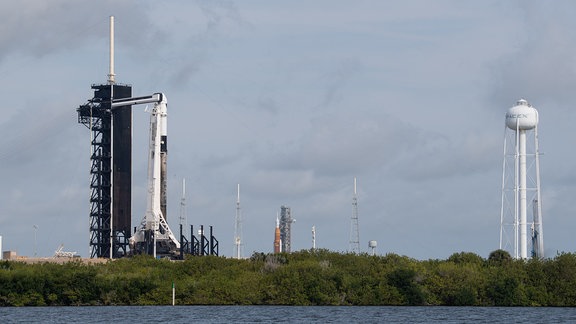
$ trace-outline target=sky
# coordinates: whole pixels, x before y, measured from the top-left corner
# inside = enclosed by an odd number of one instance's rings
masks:
[[[115,16],[115,69],[117,82],[132,85],[135,97],[163,91],[168,99],[168,224],[176,232],[180,216],[185,216],[187,224],[213,226],[223,256],[233,256],[237,187],[240,183],[243,258],[258,252],[272,252],[276,217],[281,205],[289,206],[296,221],[292,226],[292,251],[312,248],[312,226],[316,227],[316,246],[334,251],[349,252],[354,176],[357,180],[360,250],[369,253],[368,240],[377,240],[376,254],[395,253],[417,259],[444,259],[457,252],[472,252],[486,258],[499,244],[505,112],[523,97],[539,111],[540,172],[545,253],[548,257],[575,250],[576,206],[575,138],[571,124],[576,122],[576,110],[572,98],[576,82],[576,4],[572,1],[383,1],[371,0],[265,1],[113,0],[101,1],[53,0],[0,1],[0,89],[4,104],[0,120],[0,231],[4,249],[28,256],[52,256],[61,243],[68,250],[89,257],[89,130],[78,122],[76,109],[93,96],[91,85],[106,83],[109,65],[108,42],[109,15]],[[145,212],[149,112],[142,106],[133,107],[133,224],[139,224]],[[181,211],[182,179],[186,179],[185,212]]]

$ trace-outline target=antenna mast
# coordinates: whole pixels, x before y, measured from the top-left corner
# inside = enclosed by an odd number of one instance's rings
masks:
[[[354,188],[352,202],[352,210],[351,225],[350,236],[349,247],[351,252],[356,254],[360,254],[359,232],[358,217],[358,207],[357,186],[356,177],[354,177]]]
[[[115,82],[114,77],[114,16],[110,16],[110,34],[109,36],[110,44],[109,43],[110,48],[109,52],[110,58],[110,68],[108,78],[108,83],[110,86],[110,94],[111,100],[114,96],[114,86]],[[112,212],[110,219],[110,241],[109,258],[113,260],[114,252],[114,215]],[[113,194],[111,199],[114,199]]]
[[[241,248],[242,242],[241,237],[242,233],[241,224],[240,201],[240,186],[238,183],[237,188],[237,198],[236,207],[235,228],[235,236],[234,234],[235,241],[235,258],[240,259],[241,257]]]
[[[180,205],[180,225],[183,225],[182,229],[187,227],[186,214],[186,202],[185,183],[185,178],[183,178],[182,181],[182,195]]]

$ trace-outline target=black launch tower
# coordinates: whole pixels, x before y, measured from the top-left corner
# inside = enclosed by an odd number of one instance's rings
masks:
[[[132,96],[132,86],[115,84],[104,84],[91,86],[94,91],[94,97],[85,104],[77,108],[78,122],[88,127],[91,133],[90,202],[90,240],[91,258],[117,258],[127,255],[128,241],[131,234],[131,187],[132,121],[132,106],[124,106],[111,108],[112,99],[128,98]]]

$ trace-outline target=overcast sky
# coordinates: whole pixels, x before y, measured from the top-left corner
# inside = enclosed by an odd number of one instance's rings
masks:
[[[4,250],[14,250],[20,255],[51,256],[61,243],[66,249],[89,257],[89,130],[77,122],[76,108],[92,97],[91,85],[107,82],[109,15],[116,16],[116,81],[132,85],[134,96],[163,92],[168,97],[169,189],[168,222],[175,232],[180,218],[181,180],[186,179],[187,224],[213,226],[223,256],[233,256],[237,183],[241,189],[243,256],[250,256],[254,251],[273,252],[275,218],[282,204],[291,207],[296,222],[292,227],[292,250],[312,248],[311,226],[316,226],[316,246],[340,252],[349,250],[352,209],[353,177],[357,177],[361,250],[369,253],[368,240],[378,241],[377,254],[395,253],[419,259],[446,258],[457,251],[473,252],[485,257],[499,245],[504,114],[519,98],[526,98],[540,113],[539,136],[545,249],[547,256],[574,251],[576,223],[575,135],[571,125],[576,122],[576,109],[572,99],[576,85],[576,4],[572,1],[271,1],[123,1],[33,0],[0,2],[0,90],[4,108],[0,118],[0,226]],[[149,115],[142,106],[134,106],[132,224],[138,224],[144,215]]]

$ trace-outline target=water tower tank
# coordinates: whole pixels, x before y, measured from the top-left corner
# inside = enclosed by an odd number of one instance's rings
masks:
[[[537,110],[533,107],[524,99],[521,99],[517,101],[516,105],[510,108],[506,114],[506,124],[508,128],[515,130],[529,130],[534,128],[538,123],[538,114]]]
[[[369,242],[369,246],[370,248],[374,248],[377,247],[377,241],[373,240],[370,240]]]

